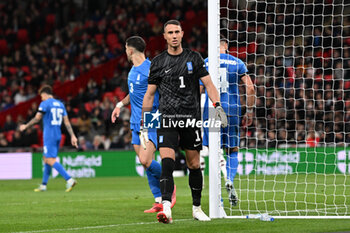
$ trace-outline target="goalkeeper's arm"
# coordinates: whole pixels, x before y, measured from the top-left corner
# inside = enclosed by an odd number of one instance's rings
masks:
[[[222,127],[227,127],[227,117],[223,109],[220,104],[220,99],[219,94],[212,81],[210,75],[207,75],[203,77],[202,76],[201,80],[207,90],[208,96],[214,105],[216,111],[216,115],[220,118]]]
[[[142,111],[141,120],[143,117],[143,115],[145,111],[151,111],[152,109],[154,98],[157,88],[157,86],[153,84],[148,84],[148,87],[143,100]]]

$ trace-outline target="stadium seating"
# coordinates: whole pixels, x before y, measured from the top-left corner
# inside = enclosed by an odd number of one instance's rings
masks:
[[[207,12],[196,7],[201,1],[188,2],[180,11],[174,12],[170,9],[165,9],[166,15],[159,14],[163,6],[149,1],[140,8],[114,6],[111,15],[103,15],[97,18],[89,12],[85,12],[86,19],[76,17],[78,21],[70,24],[69,20],[75,20],[73,16],[65,19],[66,25],[60,25],[60,21],[45,4],[36,6],[44,23],[44,27],[36,32],[36,41],[33,41],[29,26],[20,26],[18,32],[11,27],[0,28],[0,55],[12,59],[16,51],[20,51],[20,58],[17,63],[7,62],[8,71],[1,74],[0,81],[0,88],[7,91],[0,93],[0,107],[4,103],[4,93],[12,98],[20,88],[26,90],[30,86],[36,92],[42,82],[53,82],[54,92],[66,102],[76,97],[79,89],[83,88],[88,93],[88,81],[92,79],[96,81],[99,101],[106,99],[113,103],[122,99],[126,94],[125,79],[119,78],[130,69],[130,65],[125,58],[123,44],[126,37],[140,33],[147,43],[147,54],[151,59],[165,48],[165,42],[161,34],[154,34],[151,29],[157,21],[162,23],[172,16],[176,16],[181,22],[185,32],[184,45],[193,43],[197,50],[201,52],[203,57],[207,56],[206,26],[207,18]],[[238,46],[231,46],[229,50],[231,54],[240,58],[249,65],[249,70],[253,79],[258,75],[258,70],[253,61],[257,53],[264,50],[261,41],[250,40],[247,34],[262,33],[261,28],[250,25],[244,28],[233,22],[231,32],[238,32],[238,37],[234,39]],[[4,111],[0,108],[0,128],[5,115],[11,114],[15,120],[18,114],[26,117],[32,103],[40,103],[40,98],[36,98]],[[317,69],[322,70],[325,60],[333,58],[335,51],[331,49],[322,49],[316,48],[313,52],[318,59],[304,64],[305,67],[320,63]],[[282,75],[273,78],[285,80],[290,85],[296,82],[298,66],[294,64],[301,62],[296,58],[291,66],[283,67]],[[46,42],[52,35],[53,30],[59,33],[54,36],[57,40],[49,42],[56,44],[50,49],[57,48],[54,52],[50,51],[46,54],[40,53],[27,55],[24,46],[30,44],[29,50],[33,50],[35,45],[39,51],[46,51]],[[317,71],[313,77],[314,83],[324,86],[325,82],[331,83],[337,80],[333,74],[325,74]],[[90,113],[96,106],[90,100],[71,107],[76,110],[84,107]],[[277,67],[281,68],[283,63],[276,65],[277,60],[282,59],[276,56],[272,61],[266,61],[266,67]],[[344,53],[349,50],[350,39],[343,40],[344,48]],[[350,89],[350,79],[344,79],[344,90]],[[84,45],[77,50],[63,44]],[[4,4],[0,4],[0,14],[11,14],[11,12],[4,12]],[[17,88],[10,84],[15,80],[23,86]],[[192,33],[192,28],[199,29],[201,37]],[[255,135],[254,126],[246,134]],[[271,90],[265,90],[264,94],[274,95]],[[272,109],[273,107],[263,102],[265,108]],[[102,87],[102,79],[107,81],[106,87]],[[113,79],[117,85],[110,85],[109,81]],[[286,37],[285,43],[293,42]],[[43,73],[39,74],[38,69],[43,69]],[[142,23],[146,25],[140,32]],[[87,50],[87,45],[91,45],[91,50]],[[350,98],[347,94],[346,96],[345,102]],[[97,61],[92,62],[93,56]],[[35,58],[29,61],[28,57]],[[130,25],[129,21],[136,23]],[[52,76],[46,77],[50,74],[52,70]],[[1,62],[0,67],[5,67]],[[304,43],[313,43],[308,41]]]
[[[9,51],[8,44],[6,40],[4,39],[0,39],[0,55],[8,55]]]
[[[46,17],[45,28],[44,30],[45,34],[49,33],[55,26],[56,21],[56,17],[55,14],[48,14]]]
[[[28,33],[27,29],[19,29],[17,33],[17,43],[18,41],[19,45],[23,45],[29,43],[29,40]]]

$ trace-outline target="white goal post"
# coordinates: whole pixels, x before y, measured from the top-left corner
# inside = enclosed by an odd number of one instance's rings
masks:
[[[219,163],[219,156],[220,140],[219,132],[215,132],[209,131],[209,138],[211,142],[209,148],[209,210],[209,214],[211,218],[221,218],[225,216],[225,213],[223,209],[220,205],[221,201],[221,177]],[[219,0],[213,0],[215,1],[208,0],[208,42],[209,46],[208,51],[208,56],[210,60],[208,68],[211,77],[219,77],[219,35],[220,31],[219,12],[220,5]],[[218,87],[218,78],[211,78],[215,86]],[[214,111],[209,111],[209,117],[213,118]],[[211,103],[209,106],[213,106]]]
[[[208,48],[209,72],[216,87],[220,90],[220,34],[224,35],[229,41],[228,53],[241,59],[247,66],[257,92],[253,127],[241,127],[237,174],[234,180],[234,187],[239,200],[237,206],[231,206],[225,187],[225,182],[221,175],[220,160],[221,141],[219,132],[209,131],[209,217],[214,218],[245,218],[251,214],[267,214],[276,219],[350,219],[350,76],[350,62],[346,62],[350,57],[350,2],[343,0],[294,1],[286,0],[208,0]],[[245,102],[244,84],[240,83],[242,107],[244,114]]]

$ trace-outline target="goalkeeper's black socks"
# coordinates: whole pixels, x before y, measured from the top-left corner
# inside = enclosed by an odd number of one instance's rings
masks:
[[[162,195],[162,200],[171,202],[171,198],[173,193],[174,187],[173,173],[175,165],[175,161],[173,159],[169,158],[166,158],[162,159],[162,173],[160,179],[160,187]]]
[[[196,169],[189,169],[189,185],[191,189],[192,194],[193,204],[195,206],[200,206],[201,204],[201,195],[203,183],[203,177],[200,168]]]

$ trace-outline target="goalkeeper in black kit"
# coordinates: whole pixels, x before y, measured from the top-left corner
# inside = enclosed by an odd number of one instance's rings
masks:
[[[200,101],[200,93],[199,80],[201,80],[207,90],[209,97],[214,104],[218,118],[221,120],[221,127],[227,127],[227,118],[223,109],[220,104],[219,93],[213,84],[210,76],[205,67],[204,62],[200,54],[189,49],[183,48],[181,44],[184,33],[178,20],[170,20],[164,24],[164,37],[169,48],[154,58],[151,64],[150,72],[148,82],[148,88],[143,101],[143,113],[151,110],[155,92],[158,88],[159,94],[159,111],[161,115],[160,128],[157,129],[159,150],[162,160],[162,171],[160,179],[160,185],[162,196],[163,206],[163,210],[157,214],[158,221],[164,223],[172,223],[171,201],[174,185],[173,175],[175,159],[175,151],[179,146],[186,152],[186,162],[189,169],[189,185],[191,189],[193,205],[192,210],[194,219],[201,221],[210,221],[210,218],[201,210],[201,198],[203,178],[200,168],[200,157],[199,152],[202,148],[201,129],[201,125],[196,123],[201,120]],[[147,141],[147,124],[140,123],[142,127],[140,136],[141,140]]]

